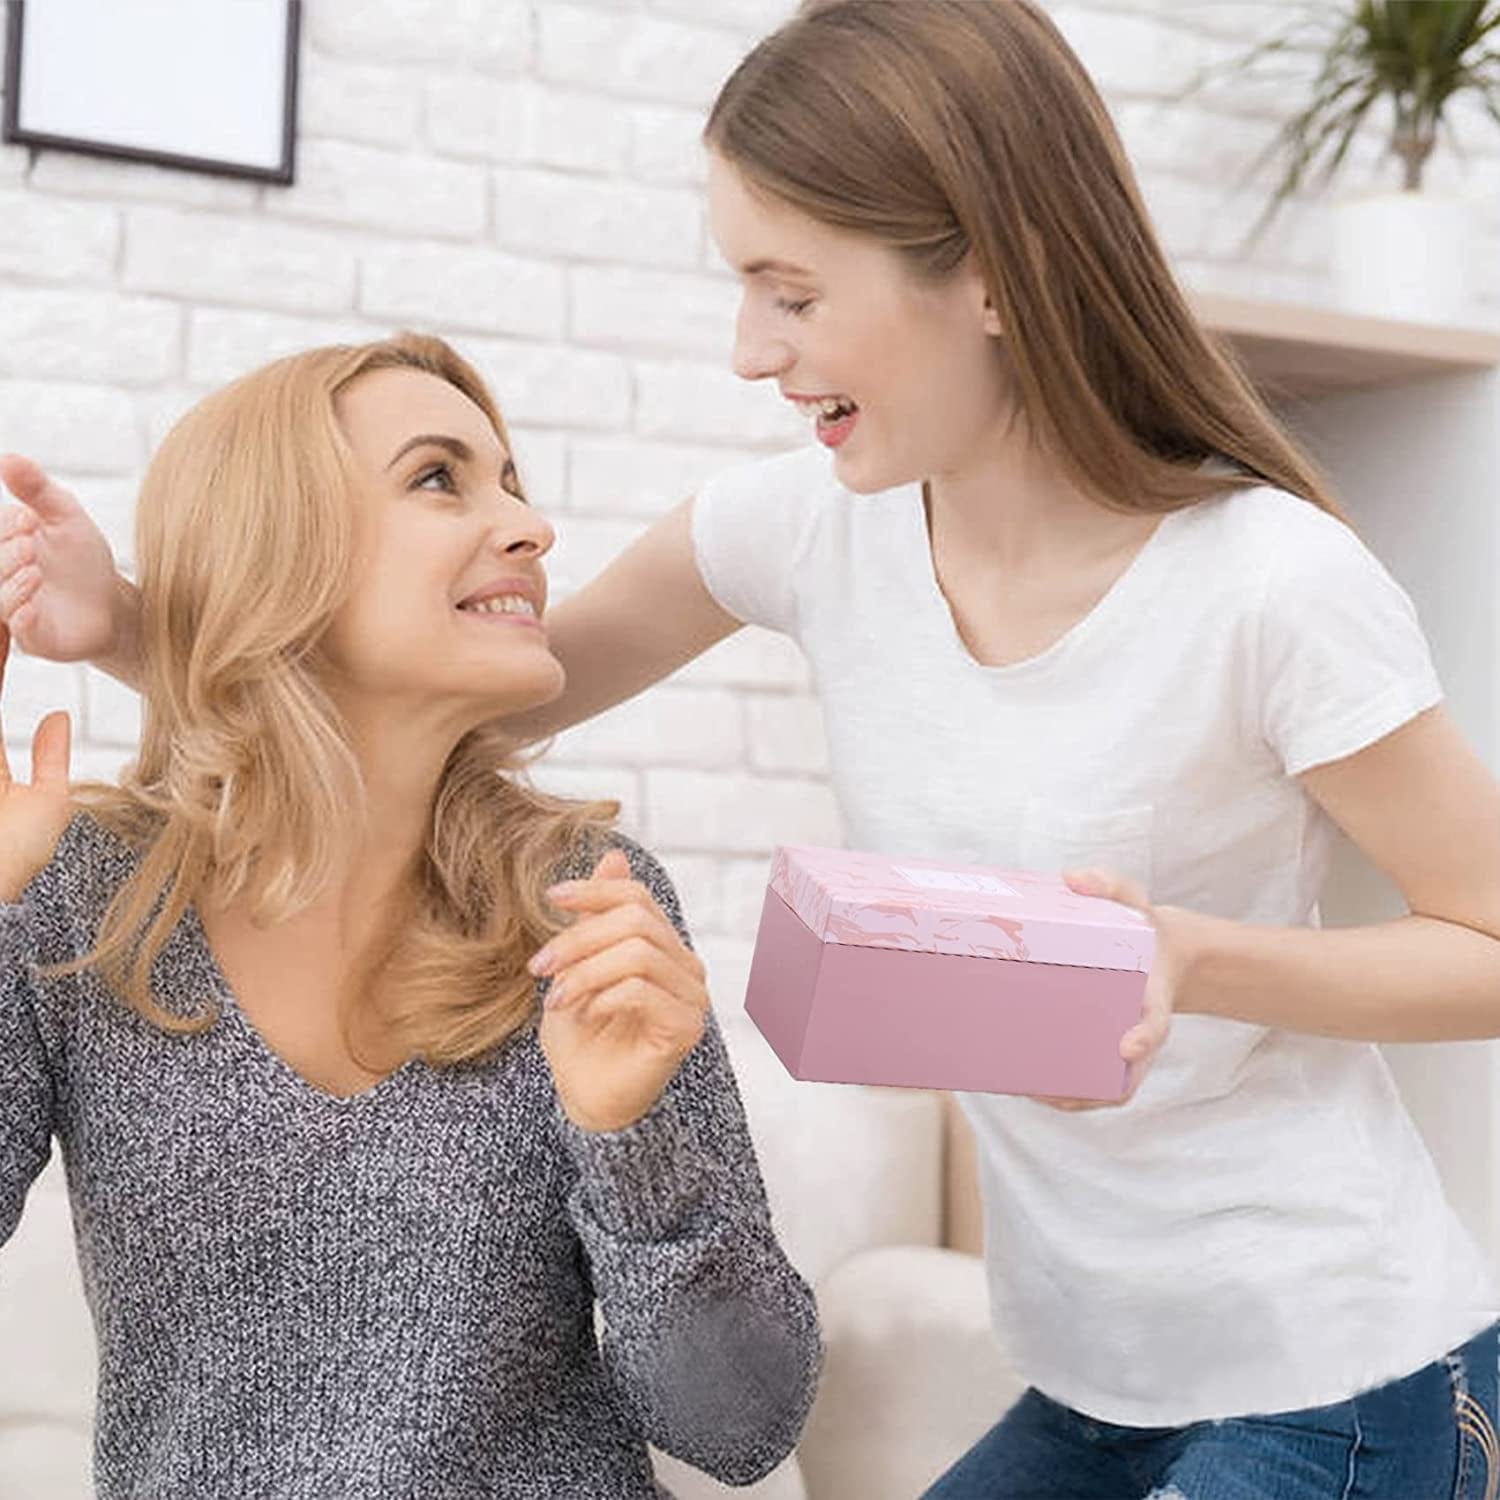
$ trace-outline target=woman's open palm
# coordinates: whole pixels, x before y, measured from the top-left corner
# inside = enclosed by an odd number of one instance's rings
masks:
[[[48,714],[36,729],[32,749],[32,781],[14,781],[4,747],[3,722],[0,718],[0,900],[13,901],[29,881],[50,859],[71,814],[69,783],[70,722],[66,711]],[[0,624],[0,692],[3,692],[4,672],[10,646],[9,630]]]
[[[115,645],[116,569],[108,542],[71,492],[56,483],[33,461],[16,454],[0,454],[0,482],[20,503],[0,507],[0,621],[9,625],[19,646],[32,655],[55,661],[99,659]]]

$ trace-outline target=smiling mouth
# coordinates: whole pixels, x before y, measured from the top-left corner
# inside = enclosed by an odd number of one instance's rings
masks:
[[[498,595],[468,603],[461,603],[455,607],[459,612],[491,616],[501,615],[528,618],[534,621],[538,620],[538,611],[530,599],[520,595]]]
[[[812,422],[817,440],[830,450],[838,450],[846,443],[853,431],[860,415],[858,403],[843,394],[813,398],[793,396],[789,397]]]
[[[801,413],[817,426],[832,425],[853,415],[858,411],[858,404],[847,396],[838,395],[815,398],[791,397]]]

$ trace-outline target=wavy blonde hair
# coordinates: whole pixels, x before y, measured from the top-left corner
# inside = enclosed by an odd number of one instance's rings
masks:
[[[274,362],[202,400],[176,423],[149,465],[138,500],[135,549],[141,570],[144,720],[139,755],[117,784],[79,787],[78,802],[140,853],[139,864],[107,909],[92,952],[61,970],[93,968],[116,994],[163,1030],[189,1034],[211,1026],[216,1013],[175,1010],[152,993],[151,965],[185,914],[202,896],[246,903],[257,922],[289,918],[325,890],[365,827],[361,773],[347,733],[320,677],[320,642],[354,582],[354,458],[334,408],[339,393],[369,371],[409,368],[446,380],[481,408],[508,451],[506,427],[480,375],[441,339],[407,333],[364,345],[319,348]],[[441,1065],[471,1059],[494,1049],[532,1016],[534,989],[525,960],[562,925],[541,894],[567,856],[603,836],[619,805],[575,802],[542,795],[516,774],[524,764],[495,725],[469,732],[450,755],[435,789],[426,843],[395,898],[385,937],[356,963],[340,1003],[351,1050],[354,1007],[374,1005],[403,1051]]]

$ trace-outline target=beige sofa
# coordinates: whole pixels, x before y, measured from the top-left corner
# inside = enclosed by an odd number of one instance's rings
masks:
[[[801,1084],[790,1080],[742,1011],[727,1009],[721,1020],[744,1095],[779,1231],[793,1260],[817,1289],[829,1348],[819,1398],[797,1453],[760,1484],[732,1491],[668,1458],[658,1459],[659,1475],[680,1500],[735,1494],[766,1500],[910,1500],[1004,1409],[1018,1389],[990,1336],[982,1266],[972,1253],[978,1234],[968,1133],[941,1096],[925,1092]],[[3,1500],[84,1500],[89,1494],[93,1340],[76,1270],[66,1194],[55,1162],[32,1192],[19,1232],[0,1252],[0,1494]]]

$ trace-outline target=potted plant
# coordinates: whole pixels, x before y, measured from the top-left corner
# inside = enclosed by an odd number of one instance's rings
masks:
[[[1437,322],[1461,321],[1468,308],[1471,209],[1463,199],[1423,189],[1424,172],[1442,136],[1452,140],[1451,101],[1469,93],[1500,126],[1500,0],[1320,0],[1305,10],[1300,21],[1233,64],[1238,76],[1269,55],[1312,52],[1317,68],[1306,105],[1283,124],[1258,166],[1275,157],[1283,164],[1280,180],[1253,234],[1259,236],[1288,197],[1309,186],[1326,187],[1341,170],[1363,125],[1383,120],[1387,153],[1400,167],[1399,187],[1347,196],[1334,203],[1332,269],[1335,300],[1351,310]]]

